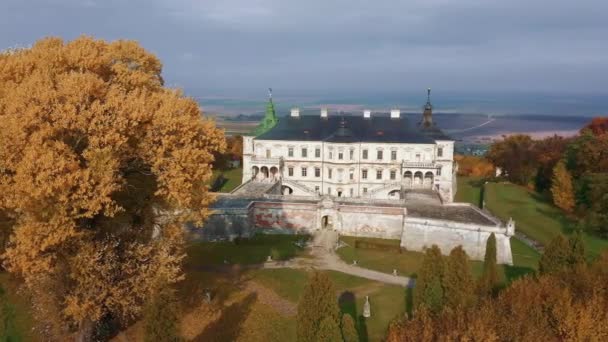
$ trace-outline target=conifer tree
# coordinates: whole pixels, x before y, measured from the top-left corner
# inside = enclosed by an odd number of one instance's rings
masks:
[[[340,336],[339,319],[339,309],[334,286],[326,273],[315,271],[311,277],[298,304],[297,321],[297,340],[300,342],[314,342],[319,340],[317,335],[320,331],[321,323],[325,319],[329,320],[325,324],[324,330],[331,330],[330,328],[334,326],[338,336]],[[324,334],[328,333],[324,331]]]
[[[342,338],[339,325],[332,317],[327,316],[321,321],[317,332],[316,333],[316,337],[315,341],[334,342],[342,342]]]
[[[573,189],[572,178],[563,161],[559,161],[554,168],[552,181],[551,192],[554,204],[561,209],[568,213],[573,211],[575,204],[574,191]]]
[[[354,320],[350,314],[342,314],[341,325],[342,338],[344,342],[359,342],[359,337],[356,329]]]
[[[420,268],[414,289],[414,308],[417,309],[422,306],[435,313],[440,311],[444,304],[443,278],[445,273],[445,261],[438,246],[434,245],[425,251],[425,255]]]
[[[575,266],[583,264],[586,262],[585,255],[585,251],[584,242],[582,238],[582,233],[578,230],[569,236],[568,240],[570,248],[570,254],[569,263],[571,266]]]
[[[499,278],[498,272],[496,244],[496,238],[493,232],[489,237],[486,243],[486,247],[484,259],[483,272],[479,284],[479,288],[481,293],[488,294],[493,292],[498,284]]]
[[[462,246],[458,246],[451,251],[446,263],[447,265],[444,281],[444,286],[446,305],[447,306],[452,308],[465,307],[471,304],[474,299],[474,281],[469,263],[469,259]]]
[[[561,234],[560,234],[550,241],[550,242],[545,248],[544,252],[539,261],[539,270],[541,274],[555,273],[559,272],[568,267],[572,258],[571,246],[568,240]]]
[[[146,342],[170,342],[179,341],[178,328],[179,310],[174,290],[169,287],[161,287],[156,293],[149,303],[144,309],[144,338]]]

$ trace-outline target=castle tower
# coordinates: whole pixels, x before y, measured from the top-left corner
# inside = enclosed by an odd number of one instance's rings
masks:
[[[432,105],[430,101],[430,96],[431,88],[427,88],[427,102],[424,108],[422,124],[423,127],[430,127],[433,125],[432,116]]]
[[[269,88],[269,99],[266,108],[265,116],[255,130],[254,133],[255,137],[265,133],[275,126],[278,121],[274,105],[272,98],[272,88]]]

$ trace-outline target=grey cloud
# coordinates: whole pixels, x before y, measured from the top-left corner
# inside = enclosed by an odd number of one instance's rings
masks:
[[[29,43],[45,35],[57,35],[70,39],[84,33],[107,39],[129,38],[137,40],[163,60],[165,76],[169,83],[183,87],[195,95],[262,91],[269,85],[291,91],[316,89],[320,92],[418,90],[431,84],[455,91],[595,91],[608,89],[608,43],[607,0],[564,1],[560,0],[458,0],[393,0],[389,1],[325,0],[152,0],[148,1],[92,0],[3,0],[0,4],[0,48]]]

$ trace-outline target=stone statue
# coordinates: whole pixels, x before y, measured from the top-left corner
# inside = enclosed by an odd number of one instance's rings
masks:
[[[371,311],[369,299],[369,296],[366,296],[366,298],[363,309],[363,317],[367,318],[371,317]]]

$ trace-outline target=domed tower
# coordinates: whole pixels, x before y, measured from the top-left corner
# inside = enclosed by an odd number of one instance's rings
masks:
[[[423,118],[421,123],[423,127],[429,127],[433,126],[432,113],[432,105],[430,100],[430,96],[431,88],[427,88],[427,102],[425,106],[424,107]]]

